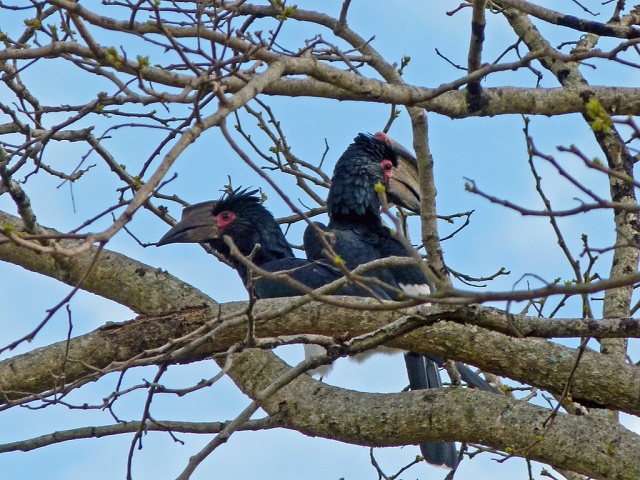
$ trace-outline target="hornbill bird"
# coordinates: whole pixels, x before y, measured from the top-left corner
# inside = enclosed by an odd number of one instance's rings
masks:
[[[328,260],[324,248],[324,243],[318,235],[318,229],[322,230],[335,255],[340,258],[348,269],[353,269],[362,264],[378,259],[393,256],[408,257],[409,253],[394,233],[383,224],[381,213],[382,205],[378,185],[384,185],[386,192],[395,182],[395,188],[390,199],[394,203],[417,213],[419,209],[419,190],[416,159],[403,147],[379,131],[374,135],[359,134],[339,159],[335,167],[327,201],[329,221],[328,227],[316,222],[314,227],[308,226],[304,234],[304,245],[308,260]],[[394,300],[399,300],[408,295],[428,295],[432,290],[432,284],[418,265],[388,267],[370,271],[367,275],[374,276],[391,287],[386,293]],[[405,358],[410,386],[412,390],[442,387],[438,366],[443,366],[445,360],[440,357],[407,352]],[[421,451],[427,462],[455,469],[458,463],[455,442],[421,444]],[[494,388],[463,364],[456,361],[456,367],[464,381],[473,387],[495,392]],[[412,175],[405,171],[401,179],[395,179],[399,157],[405,167],[413,163],[414,169]],[[397,197],[400,189],[405,196],[413,196],[413,201]]]
[[[222,237],[229,236],[242,255],[250,258],[256,266],[271,273],[282,272],[287,273],[289,277],[312,289],[316,289],[332,282],[343,276],[339,269],[325,263],[295,257],[291,248],[274,217],[261,203],[260,197],[255,196],[258,190],[249,191],[238,188],[217,200],[204,202],[188,206],[183,210],[181,220],[172,227],[155,245],[160,246],[172,243],[206,243],[229,262],[238,273],[246,287],[250,287],[250,277],[247,265],[231,254],[231,248]],[[258,299],[297,296],[304,293],[285,282],[280,282],[270,278],[259,277],[253,284],[253,292]],[[371,295],[363,288],[349,283],[336,291],[336,295],[365,296]],[[385,296],[384,292],[376,286],[372,286],[373,291],[378,295]]]

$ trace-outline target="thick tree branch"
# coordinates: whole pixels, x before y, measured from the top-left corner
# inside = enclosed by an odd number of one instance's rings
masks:
[[[465,389],[440,389],[398,394],[369,394],[328,386],[302,375],[262,403],[263,408],[284,425],[309,435],[335,439],[351,443],[375,446],[387,446],[449,440],[461,440],[486,445],[598,478],[623,479],[635,478],[640,465],[636,453],[640,445],[638,436],[613,422],[596,417],[586,416],[556,415],[551,426],[549,422],[549,410],[489,393]],[[251,395],[263,389],[287,371],[288,367],[267,351],[258,354],[240,355],[234,359],[231,374],[245,392]]]
[[[72,339],[69,344],[61,342],[0,362],[0,391],[6,399],[18,399],[53,391],[61,391],[62,385],[136,365],[164,362],[188,340],[177,341],[209,322],[217,322],[218,313],[203,309],[192,309],[163,316],[141,318],[121,324],[110,324],[91,333]],[[441,322],[387,343],[393,347],[429,354],[437,354],[478,366],[483,370],[547,389],[562,395],[569,374],[574,366],[577,352],[573,349],[545,341],[526,338],[515,338],[469,325]],[[417,307],[400,311],[360,311],[312,302],[284,315],[279,314],[293,300],[275,299],[257,302],[253,314],[258,338],[267,338],[281,335],[320,334],[333,337],[337,348],[343,339],[373,331],[405,315],[418,315],[428,325],[442,318],[452,318],[463,323],[465,319],[483,318],[494,325],[500,315],[495,310],[477,307],[444,308],[440,307]],[[605,355],[587,350],[581,359],[571,391],[574,400],[618,409],[640,415],[640,369],[634,365],[623,364]],[[245,302],[220,305],[220,315],[227,319],[208,340],[197,348],[174,358],[174,362],[193,362],[218,352],[225,352],[231,346],[243,341],[246,335]],[[587,323],[578,320],[576,332],[591,331],[596,322]],[[638,322],[624,319],[619,321],[622,332],[632,322],[637,333]],[[603,330],[610,332],[612,319],[607,321]],[[514,318],[516,325],[522,326],[527,320]],[[157,349],[168,346],[158,354]]]
[[[483,95],[481,104],[470,107],[466,101],[435,101],[436,97],[448,93],[455,97],[466,92],[452,92],[470,83],[478,82],[492,72],[505,71],[527,66],[532,60],[551,57],[561,63],[577,62],[592,58],[613,58],[622,51],[633,46],[636,39],[609,52],[593,51],[564,55],[550,48],[537,49],[516,62],[484,66],[465,76],[434,88],[389,83],[344,71],[311,58],[301,57],[286,57],[216,31],[192,27],[166,28],[174,38],[204,38],[239,50],[269,64],[278,61],[285,63],[285,75],[307,75],[311,78],[301,80],[281,79],[262,89],[265,94],[291,96],[315,96],[338,99],[347,99],[422,107],[455,118],[516,113],[555,115],[585,111],[580,99],[592,94],[598,97],[607,111],[617,114],[639,114],[638,95],[631,95],[638,90],[612,87],[589,87],[589,92],[577,90],[557,94],[553,89],[518,89],[520,93],[509,99],[502,97],[513,90],[496,88],[493,95]],[[148,66],[128,59],[110,60],[106,47],[99,51],[98,60],[129,75],[163,85],[185,89],[182,101],[189,103],[193,100],[186,94],[202,88],[213,90],[221,88],[230,93],[238,92],[255,74],[248,72],[239,77],[234,76],[212,80],[209,75],[191,76]],[[0,52],[0,60],[40,58],[44,56],[72,54],[87,58],[96,57],[96,52],[85,46],[72,42],[54,42],[39,48],[23,49],[7,49]],[[96,15],[74,2],[56,0],[55,3],[80,15],[87,21],[103,28],[144,35],[161,33],[155,24],[120,21]],[[388,81],[393,76],[379,56],[362,41],[361,46],[372,59],[371,65],[382,73]],[[361,38],[345,36],[351,42],[357,42]]]
[[[596,35],[623,38],[636,38],[640,37],[640,30],[634,26],[626,26],[613,23],[609,23],[605,24],[579,18],[572,15],[568,15],[545,8],[523,0],[495,0],[495,4],[502,8],[512,8],[518,10],[524,14],[528,14],[550,23],[567,27],[583,33],[591,33]]]
[[[215,306],[215,301],[161,269],[154,268],[112,251],[104,250],[91,274],[86,278],[81,288],[93,292],[130,308],[138,314],[152,314],[187,306],[206,305]],[[71,286],[76,286],[93,260],[97,247],[92,248],[78,255],[59,257],[41,254],[25,248],[21,248],[5,240],[0,241],[0,260],[12,263],[34,272],[56,279]],[[16,232],[23,230],[23,223],[19,218],[0,211],[0,224],[6,228],[10,226]],[[81,240],[63,239],[58,242],[67,249],[74,249],[81,244]],[[49,228],[42,227],[43,233],[54,238],[63,238],[64,234]],[[4,239],[1,233],[0,240]]]

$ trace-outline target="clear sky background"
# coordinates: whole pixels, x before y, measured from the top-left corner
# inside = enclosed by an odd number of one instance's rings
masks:
[[[439,213],[443,215],[475,209],[470,226],[444,244],[446,262],[455,270],[476,276],[491,275],[503,266],[511,273],[486,287],[498,290],[541,286],[532,273],[548,281],[570,278],[571,268],[556,244],[552,229],[545,218],[526,218],[465,192],[465,179],[473,179],[481,190],[531,208],[542,207],[527,162],[522,116],[453,120],[430,113],[430,144],[435,162]],[[410,84],[433,87],[464,75],[436,55],[435,48],[455,63],[466,65],[471,9],[465,9],[453,16],[446,15],[458,2],[408,0],[397,2],[355,0],[350,8],[349,25],[364,37],[376,36],[371,44],[388,60],[412,57],[403,77]],[[245,478],[376,479],[367,449],[280,430],[265,432],[237,433],[200,466],[193,478]],[[327,172],[357,133],[382,130],[389,114],[389,106],[304,98],[268,98],[296,155],[310,162],[320,162],[327,142],[330,149],[325,161]],[[123,478],[131,435],[115,437],[68,442],[31,452],[0,454],[1,478]],[[175,193],[191,203],[218,198],[229,174],[234,186],[261,187],[269,197],[266,206],[279,217],[289,214],[284,202],[231,152],[217,131],[205,132],[174,165],[177,178],[163,193]],[[25,187],[41,224],[63,231],[70,230],[117,200],[117,178],[93,155],[86,162],[99,164],[73,187],[74,208],[69,187],[41,174],[30,178]],[[248,298],[237,274],[193,244],[143,248],[122,231],[106,247],[167,271],[223,302]],[[70,287],[7,264],[0,264],[0,328],[7,342],[31,330],[69,291]],[[606,176],[586,169],[580,160],[555,148],[575,144],[590,157],[602,156],[587,125],[578,114],[557,118],[531,117],[530,132],[542,152],[551,154],[595,192],[608,197]],[[156,395],[151,412],[156,419],[211,421],[233,419],[249,402],[226,378],[214,387],[183,397]],[[72,410],[60,405],[38,410],[16,408],[0,413],[0,444],[79,426],[109,424],[114,421],[108,412]],[[112,85],[100,85],[65,62],[49,62],[25,71],[23,79],[34,94],[50,105],[84,103],[102,88],[113,94]],[[134,455],[135,478],[174,478],[211,436],[177,435],[185,444],[175,443],[168,434],[152,433],[143,438],[144,449]],[[374,392],[397,392],[407,385],[402,357],[376,357],[361,366],[341,359],[327,382],[348,388]],[[123,321],[134,317],[129,309],[81,291],[71,301],[74,336],[91,331],[108,321]],[[558,220],[574,255],[581,251],[581,234],[586,233],[593,247],[610,247],[615,236],[609,211]],[[118,161],[137,171],[165,133],[130,127],[104,143]],[[491,454],[464,461],[455,477],[460,480],[528,477],[525,461],[514,459],[499,467]],[[537,160],[545,191],[556,208],[574,207],[581,195],[544,162]],[[501,16],[488,14],[484,60],[490,63],[517,39]],[[637,86],[639,72],[594,61],[582,71],[591,83]],[[162,382],[171,388],[186,387],[219,371],[213,360],[169,369]],[[62,142],[48,147],[46,162],[68,172],[77,164],[86,147]],[[65,338],[69,318],[61,309],[32,343],[20,346],[12,355]],[[144,242],[156,242],[169,227],[145,211],[139,211],[129,228]],[[68,402],[99,404],[113,389],[119,377],[111,375],[68,396]],[[389,475],[420,453],[418,447],[376,449],[378,461]],[[113,411],[120,419],[139,420],[147,393],[141,390],[118,401]],[[537,78],[525,70],[490,75],[484,86],[513,85],[535,87]],[[403,145],[412,146],[408,116],[404,110],[389,134]],[[299,41],[312,35],[308,27],[288,20],[283,27],[283,40]],[[403,478],[439,479],[447,472],[423,464],[413,467]],[[578,38],[575,32],[548,27],[537,22],[553,45]],[[0,30],[13,32],[22,26],[23,15],[0,12]],[[150,368],[127,372],[124,383],[133,385],[153,378],[157,370]],[[300,9],[326,8],[328,13],[338,13],[341,3],[300,0]],[[570,2],[548,1],[540,4],[582,17],[586,15]],[[302,359],[301,346],[279,350],[290,364]],[[562,317],[581,316],[577,299],[564,308]],[[608,276],[611,255],[605,252],[598,264],[601,275]],[[0,208],[15,215],[15,207],[6,195],[0,197]],[[291,242],[300,245],[302,229],[295,227],[287,234]],[[78,127],[96,124],[99,133],[107,124],[92,116]],[[542,87],[557,87],[556,79],[545,71]],[[589,8],[603,12],[600,21],[609,14],[599,3],[588,1]],[[0,85],[0,103],[12,101],[7,89]],[[626,425],[638,432],[638,420],[625,417]],[[443,237],[459,226],[440,224]],[[173,217],[180,217],[180,206],[167,204]],[[638,361],[638,346],[632,341],[631,358]],[[105,45],[121,45],[106,38],[97,38]],[[601,302],[594,301],[595,314],[600,316]],[[291,185],[291,180],[277,177],[282,184]],[[418,238],[418,226],[414,218],[414,238]],[[91,227],[94,231],[104,227],[104,222]],[[150,50],[150,60],[161,52]],[[539,479],[540,465],[533,470]]]

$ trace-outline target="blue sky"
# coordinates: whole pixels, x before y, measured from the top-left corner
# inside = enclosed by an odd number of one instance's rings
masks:
[[[541,206],[528,165],[521,116],[455,120],[431,114],[430,143],[435,161],[439,214],[448,214],[475,209],[470,227],[444,244],[446,261],[456,270],[483,277],[504,267],[512,273],[495,281],[488,288],[508,290],[525,274],[538,274],[548,281],[571,274],[547,220],[526,218],[465,193],[466,177],[488,193],[531,207]],[[436,55],[435,47],[458,64],[466,64],[470,8],[450,17],[443,13],[457,6],[456,2],[410,0],[394,3],[379,1],[353,1],[348,24],[366,38],[375,34],[372,44],[389,60],[412,56],[404,78],[409,83],[433,87],[462,75]],[[344,478],[348,479],[375,478],[367,449],[304,436],[294,432],[278,431],[237,434],[203,463],[192,478]],[[327,172],[356,133],[380,131],[388,119],[389,107],[318,99],[268,98],[297,156],[318,163],[328,142]],[[130,436],[76,441],[31,452],[0,455],[0,472],[10,472],[10,478],[39,478],[45,469],[49,479],[86,478],[102,479],[124,477]],[[218,132],[206,132],[176,163],[173,170],[179,175],[163,193],[175,193],[191,203],[216,198],[230,174],[234,185],[263,187],[269,198],[266,205],[277,215],[288,215],[284,202],[232,153]],[[75,211],[67,185],[39,174],[25,184],[41,224],[65,231],[73,228],[117,200],[117,180],[95,155],[87,160],[98,165],[73,187]],[[122,231],[107,247],[166,270],[222,302],[246,299],[246,293],[235,273],[193,244],[144,249]],[[50,308],[68,293],[69,287],[6,264],[1,264],[0,327],[8,340],[32,330]],[[587,170],[577,158],[556,151],[556,146],[576,144],[590,157],[602,156],[587,126],[578,114],[558,118],[532,117],[529,130],[540,150],[555,157],[594,190],[606,197],[609,188],[604,175]],[[152,413],[159,419],[214,421],[234,418],[248,402],[227,379],[214,387],[183,398],[155,398]],[[0,414],[0,443],[85,425],[113,423],[108,412],[71,410],[55,406],[36,411],[18,408]],[[110,85],[91,82],[61,61],[24,71],[26,85],[49,104],[76,104],[93,97],[100,89],[114,90]],[[188,461],[210,438],[182,435],[185,445],[174,443],[168,435],[152,433],[144,438],[144,449],[134,455],[135,478],[174,478]],[[376,357],[362,366],[341,360],[328,380],[335,385],[366,391],[396,392],[406,385],[402,358]],[[123,321],[133,317],[129,309],[81,291],[71,302],[75,335],[91,331],[108,321]],[[104,143],[117,160],[136,172],[164,134],[131,127]],[[581,251],[580,235],[587,233],[593,247],[611,246],[615,234],[608,211],[559,220],[574,255]],[[456,479],[525,478],[527,465],[517,459],[498,467],[490,454],[462,463]],[[547,194],[557,208],[575,206],[578,193],[549,166],[537,160]],[[515,39],[502,17],[488,14],[485,61],[492,61]],[[216,374],[217,368],[213,362],[170,368],[164,380],[169,387],[187,386]],[[594,62],[598,69],[583,68],[583,73],[594,83],[637,86],[638,73],[619,67],[602,68],[602,62]],[[46,162],[70,172],[87,149],[76,144],[62,143],[48,147]],[[145,242],[156,242],[169,227],[142,210],[129,227]],[[58,312],[33,343],[17,348],[19,353],[63,338],[68,327],[66,312]],[[387,473],[392,473],[418,454],[417,447],[378,449],[375,454]],[[109,376],[71,396],[79,402],[99,403],[113,389],[118,377]],[[120,419],[138,420],[146,397],[141,391],[117,402],[115,410]],[[536,78],[528,72],[506,72],[487,78],[486,86],[516,85],[534,87]],[[409,148],[412,144],[407,113],[403,111],[389,133]],[[445,471],[418,464],[404,478],[444,478]],[[282,30],[285,39],[310,37],[309,28],[288,20]],[[126,383],[132,385],[155,376],[154,368],[127,372]],[[553,32],[552,45],[577,38],[574,32],[562,30],[560,34],[542,25],[542,32]],[[290,363],[301,359],[301,348],[293,347],[279,351]],[[544,4],[570,14],[584,15],[563,1]],[[579,316],[579,304],[571,301],[561,316]],[[14,207],[5,195],[0,197],[0,208],[15,215]],[[11,21],[0,18],[0,29],[7,31],[22,23]],[[292,243],[301,243],[301,228],[295,228],[288,234]],[[608,275],[608,253],[599,262],[601,275]],[[554,77],[546,73],[541,86],[557,87]],[[318,8],[318,3],[305,0],[298,2],[300,8]],[[338,12],[341,2],[327,2],[329,13]],[[11,102],[6,89],[0,87],[0,102]],[[169,204],[170,214],[179,218],[180,206]],[[440,224],[443,236],[456,227]],[[291,180],[279,177],[278,181],[290,186]],[[630,355],[638,361],[635,343]],[[533,288],[539,281],[526,277]],[[637,422],[627,421],[637,432]],[[88,125],[101,121],[90,117]],[[599,316],[601,303],[594,302]],[[91,228],[104,228],[105,221]],[[417,225],[411,225],[417,239]]]

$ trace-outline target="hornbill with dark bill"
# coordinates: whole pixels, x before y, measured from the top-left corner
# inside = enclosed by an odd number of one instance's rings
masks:
[[[242,255],[246,257],[251,256],[251,261],[260,268],[271,273],[282,272],[313,290],[335,281],[343,276],[339,269],[325,263],[295,257],[291,248],[274,217],[261,203],[260,198],[254,195],[258,190],[252,191],[237,189],[217,200],[198,203],[185,208],[182,213],[182,218],[157,242],[157,246],[173,243],[206,243],[226,259],[238,273],[246,287],[250,287],[250,277],[247,265],[231,254],[231,248],[222,237],[229,236]],[[305,294],[284,281],[260,277],[253,284],[253,292],[258,299],[296,296]],[[365,296],[370,295],[365,289],[353,284],[348,284],[337,290],[336,295]],[[376,286],[371,286],[376,295],[387,296],[384,292]]]
[[[384,186],[390,201],[414,212],[419,212],[419,188],[417,170],[417,160],[403,147],[380,132],[373,135],[359,134],[339,159],[335,167],[327,201],[329,221],[328,227],[320,223],[314,223],[317,228],[307,227],[304,236],[305,251],[308,259],[330,261],[325,253],[324,244],[317,233],[319,228],[335,254],[351,269],[374,260],[394,256],[406,257],[410,254],[397,237],[382,221],[380,186]],[[366,274],[378,278],[391,287],[386,293],[394,300],[399,300],[408,295],[428,295],[432,290],[432,285],[421,268],[417,266],[397,266],[373,270]],[[442,384],[438,368],[444,364],[444,360],[437,356],[427,356],[407,351],[405,359],[411,389],[440,388]],[[421,444],[421,451],[427,462],[455,469],[458,463],[455,442]],[[456,361],[456,366],[463,380],[473,387],[495,392],[494,388],[463,364]],[[397,169],[399,157],[403,166],[414,164],[413,173]],[[402,179],[394,178],[399,171],[403,172]],[[398,195],[400,190],[406,198]]]

